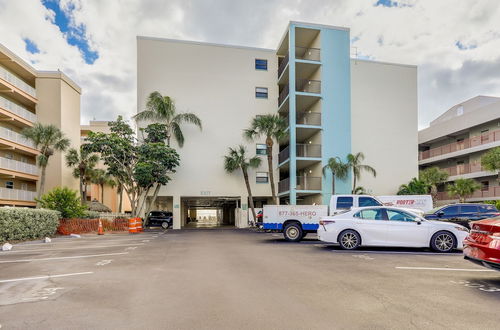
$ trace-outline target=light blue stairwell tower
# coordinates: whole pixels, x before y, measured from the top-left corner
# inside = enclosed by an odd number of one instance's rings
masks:
[[[351,152],[351,89],[350,66],[350,45],[349,30],[344,28],[295,22],[291,22],[277,50],[279,59],[278,80],[279,89],[278,112],[282,117],[288,118],[289,126],[288,140],[280,142],[279,166],[280,178],[278,189],[280,200],[293,204],[328,203],[332,193],[332,178],[330,172],[323,176],[321,170],[331,157],[338,157],[344,161],[347,154]],[[351,193],[351,178],[344,181],[336,179],[335,186],[336,193]]]

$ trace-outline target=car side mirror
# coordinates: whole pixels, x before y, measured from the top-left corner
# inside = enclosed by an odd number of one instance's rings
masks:
[[[439,217],[442,217],[444,214],[444,212],[442,211],[440,211],[435,214]]]

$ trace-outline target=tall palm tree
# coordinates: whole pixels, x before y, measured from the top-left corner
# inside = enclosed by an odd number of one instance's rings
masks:
[[[20,133],[35,144],[36,148],[40,150],[40,153],[37,157],[37,164],[41,169],[41,173],[38,194],[38,199],[42,196],[45,188],[46,170],[50,157],[57,151],[64,151],[70,146],[70,141],[65,137],[63,132],[60,129],[53,125],[44,125],[38,122],[32,127],[26,128]]]
[[[116,183],[112,176],[102,169],[96,169],[92,171],[91,180],[92,183],[99,185],[101,194],[101,203],[104,203],[104,186],[107,185],[113,187],[117,184]]]
[[[268,165],[269,176],[271,187],[271,191],[274,203],[278,205],[278,200],[275,187],[273,164],[273,150],[274,140],[279,141],[287,136],[286,129],[288,125],[285,119],[276,114],[267,114],[265,115],[259,115],[253,118],[250,128],[244,130],[244,136],[250,140],[255,140],[256,138],[265,137],[266,141],[266,150]]]
[[[372,167],[368,165],[362,164],[365,157],[362,152],[359,152],[355,154],[347,154],[347,164],[350,171],[351,169],[353,176],[353,182],[352,193],[355,194],[357,186],[357,182],[361,176],[361,172],[364,171],[371,173],[376,178],[376,170]]]
[[[249,159],[246,158],[246,151],[244,145],[240,145],[235,148],[229,148],[228,155],[224,156],[224,167],[227,173],[232,173],[238,169],[242,170],[248,194],[250,207],[251,209],[254,221],[257,219],[254,206],[252,193],[248,175],[248,168],[256,168],[260,166],[261,160],[259,157],[255,156]]]
[[[334,196],[335,192],[335,178],[342,180],[344,180],[348,177],[349,171],[349,169],[348,164],[344,163],[339,157],[333,157],[328,160],[327,166],[326,164],[323,168],[323,175],[326,176],[326,172],[329,170],[332,174],[332,193]]]
[[[74,168],[73,172],[73,176],[79,179],[80,195],[82,204],[85,204],[86,200],[87,191],[87,187],[91,173],[99,161],[99,156],[85,148],[85,144],[80,146],[80,151],[74,148],[69,149],[66,155],[66,163],[68,167]]]
[[[156,90],[149,95],[146,105],[146,109],[136,114],[133,118],[137,121],[154,121],[162,123],[165,125],[167,140],[167,145],[170,146],[172,136],[174,137],[180,147],[182,147],[184,143],[184,136],[181,127],[182,124],[187,123],[193,124],[201,129],[202,129],[202,124],[200,118],[196,115],[192,113],[177,113],[174,100],[168,96],[164,96]]]
[[[450,197],[458,197],[461,203],[465,202],[467,197],[471,195],[482,186],[479,183],[472,179],[467,179],[459,178],[452,184],[447,185],[447,191]]]
[[[430,187],[430,193],[433,200],[434,207],[435,206],[437,197],[437,186],[442,183],[443,183],[447,180],[449,176],[448,172],[442,170],[436,166],[432,166],[434,167],[427,168],[419,172],[419,179]]]

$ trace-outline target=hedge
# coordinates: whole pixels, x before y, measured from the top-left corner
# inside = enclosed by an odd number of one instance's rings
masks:
[[[57,233],[64,235],[68,235],[72,233],[77,234],[84,233],[97,232],[98,228],[99,219],[84,219],[73,218],[69,219],[61,219],[59,227],[57,229]],[[103,227],[104,232],[111,231],[128,231],[128,219],[114,219],[113,221],[101,220]]]
[[[53,235],[56,231],[59,224],[59,212],[51,210],[10,207],[0,208],[0,242],[15,240],[35,239]]]

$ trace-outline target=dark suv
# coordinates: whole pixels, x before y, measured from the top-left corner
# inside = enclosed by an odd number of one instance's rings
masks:
[[[432,210],[424,214],[424,218],[430,220],[446,221],[456,223],[464,226],[470,229],[469,222],[471,221],[475,221],[498,216],[500,214],[495,205],[475,203],[462,203],[458,204],[446,205]]]
[[[173,223],[173,213],[168,211],[151,211],[148,215],[147,220],[148,226],[160,226],[165,229],[172,227]]]

